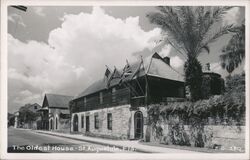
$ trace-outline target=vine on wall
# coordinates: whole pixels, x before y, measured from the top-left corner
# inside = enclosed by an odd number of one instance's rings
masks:
[[[210,146],[213,135],[212,131],[207,130],[204,126],[209,124],[232,125],[240,126],[245,124],[245,81],[245,75],[243,74],[239,76],[230,77],[227,81],[227,85],[226,92],[222,95],[218,95],[210,97],[209,99],[192,102],[187,101],[185,102],[176,102],[168,104],[169,105],[156,104],[148,106],[149,124],[155,134],[155,138],[166,144],[189,145],[199,147],[213,147]],[[158,125],[162,122],[161,118],[168,126],[168,134],[164,136],[162,125]],[[186,125],[190,126],[188,127],[189,133],[187,131],[184,126]]]

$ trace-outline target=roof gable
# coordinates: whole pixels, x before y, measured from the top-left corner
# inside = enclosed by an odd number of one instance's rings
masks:
[[[47,107],[46,106],[50,107],[63,108],[69,108],[69,101],[73,99],[73,97],[71,96],[62,95],[54,94],[45,94],[45,95],[43,103],[43,107]]]
[[[137,71],[136,77],[141,77],[147,75],[158,77],[171,80],[177,81],[184,82],[184,76],[179,73],[168,64],[164,61],[164,60],[158,53],[154,53],[154,54],[150,56],[143,59],[143,63],[141,63],[141,60],[138,61],[129,65],[131,69],[132,73],[125,77],[121,77],[123,81],[128,81],[132,80],[133,76]],[[89,95],[107,88],[107,79],[103,78],[95,82],[77,96],[74,98],[79,98],[84,96]],[[120,78],[115,78],[110,81],[110,87],[114,86],[119,84],[120,80]],[[122,73],[122,70],[118,70],[119,73]]]
[[[49,105],[48,106],[48,101],[46,97],[46,96],[45,94],[42,106],[42,108],[48,107]]]
[[[150,64],[150,65],[147,72],[148,75],[159,77],[166,79],[173,80],[177,81],[184,82],[184,76],[179,73],[169,65],[161,59],[157,58],[152,58]]]
[[[29,110],[30,111],[35,112],[41,108],[41,106],[39,104],[35,103],[33,104],[26,104],[23,106],[19,108],[19,111],[25,110]]]

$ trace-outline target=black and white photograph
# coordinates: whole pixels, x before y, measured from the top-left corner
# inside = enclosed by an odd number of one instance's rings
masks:
[[[195,155],[211,159],[229,159],[233,158],[242,159],[249,159],[249,81],[249,44],[249,14],[249,0],[230,4],[230,2],[210,4],[206,1],[195,4],[191,1],[183,3],[120,3],[80,3],[59,3],[52,1],[54,3],[15,3],[1,2],[1,45],[5,50],[1,50],[1,130],[1,152],[4,159],[37,159],[45,158],[51,159],[56,155],[62,158],[75,159],[74,156],[94,158],[121,159],[128,158],[135,159],[154,158],[165,159],[169,156],[183,158],[195,159]]]

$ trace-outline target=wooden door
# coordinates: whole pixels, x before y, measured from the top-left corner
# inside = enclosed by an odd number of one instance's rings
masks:
[[[143,116],[142,112],[138,111],[134,114],[134,119],[135,133],[135,139],[139,139],[143,138]]]
[[[90,125],[89,122],[89,116],[86,116],[86,132],[89,132]]]

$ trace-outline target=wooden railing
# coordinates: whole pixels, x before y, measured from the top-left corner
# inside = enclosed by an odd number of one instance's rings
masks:
[[[106,108],[110,107],[123,105],[128,104],[130,104],[130,92],[129,88],[123,88],[125,89],[121,89],[117,90],[113,93],[108,92],[108,93],[103,92],[102,94],[102,98],[100,98],[100,95],[96,95],[91,97],[87,97],[86,100],[86,102],[84,104],[84,99],[78,100],[74,106],[73,104],[72,112],[79,112],[92,110]]]
[[[145,104],[145,96],[139,96],[137,97],[131,97],[131,106],[134,107],[144,106]]]

